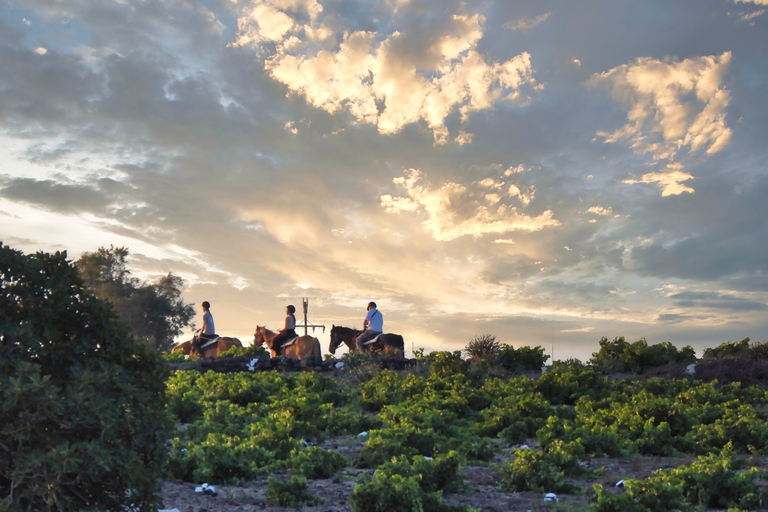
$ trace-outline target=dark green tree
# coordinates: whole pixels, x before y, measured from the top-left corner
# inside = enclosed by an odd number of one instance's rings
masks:
[[[79,272],[66,259],[66,253],[25,255],[0,244],[0,492],[0,510],[36,511],[93,510],[122,511],[126,510],[155,511],[161,504],[158,495],[166,452],[164,444],[169,432],[164,393],[167,369],[154,351],[131,336],[128,327],[119,321],[111,306],[95,297],[85,286]]]
[[[130,326],[134,336],[160,351],[167,351],[175,338],[190,324],[195,312],[194,307],[184,302],[181,296],[184,282],[182,278],[169,273],[153,284],[142,283],[137,279],[132,277],[126,261],[130,252],[124,247],[112,247],[108,249],[102,247],[92,253],[84,253],[74,264],[80,270],[87,286],[98,298],[110,302],[114,307],[120,319]]]

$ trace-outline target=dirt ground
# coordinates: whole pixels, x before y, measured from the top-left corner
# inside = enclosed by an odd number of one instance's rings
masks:
[[[444,496],[444,503],[469,505],[482,512],[545,511],[578,512],[588,509],[588,498],[593,494],[592,485],[598,483],[617,492],[622,491],[614,485],[621,480],[628,478],[647,478],[656,469],[677,467],[691,462],[691,458],[636,457],[625,459],[593,459],[585,463],[592,469],[602,469],[596,479],[588,480],[569,479],[586,490],[584,495],[558,495],[559,502],[549,504],[543,500],[545,493],[531,492],[507,492],[499,490],[501,476],[498,467],[512,456],[507,451],[496,455],[487,467],[469,466],[461,469],[466,481],[474,490],[463,494],[449,494]],[[214,485],[217,496],[194,492],[204,482],[194,483],[165,481],[163,485],[162,496],[166,510],[176,509],[180,512],[288,512],[296,509],[272,506],[266,500],[267,478],[266,474],[254,481],[242,482],[235,486]],[[364,473],[372,475],[374,470],[349,468],[340,471],[333,479],[308,480],[308,493],[321,500],[321,504],[300,508],[305,512],[352,512],[348,500],[354,486],[361,481]],[[353,438],[333,438],[322,444],[326,449],[335,450],[348,457],[354,457],[363,443]],[[291,476],[287,473],[277,473],[273,476],[285,481]],[[756,465],[762,465],[764,461],[752,461]]]

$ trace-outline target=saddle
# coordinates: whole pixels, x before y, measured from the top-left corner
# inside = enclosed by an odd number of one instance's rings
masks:
[[[281,350],[288,346],[289,346],[295,343],[297,341],[296,340],[301,336],[297,335],[296,336],[287,340],[286,342],[282,344],[281,349]]]
[[[201,351],[202,350],[203,350],[210,345],[216,343],[220,337],[219,335],[212,335],[213,337],[209,339],[201,338],[198,342]]]
[[[367,346],[376,343],[379,339],[384,333],[383,332],[368,340],[364,341],[362,344],[363,346]]]

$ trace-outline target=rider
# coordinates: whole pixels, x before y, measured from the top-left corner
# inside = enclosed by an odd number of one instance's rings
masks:
[[[377,310],[377,306],[375,302],[369,302],[367,309],[367,314],[363,326],[363,331],[356,339],[356,344],[358,349],[362,349],[364,347],[363,343],[374,338],[383,332],[383,315]]]
[[[284,328],[280,330],[278,335],[272,340],[272,350],[279,355],[283,344],[287,341],[296,337],[295,329],[296,325],[296,320],[294,315],[295,311],[295,307],[289,304],[286,308],[286,316],[284,326]]]
[[[207,301],[203,301],[201,305],[204,313],[203,316],[203,326],[195,333],[197,334],[193,341],[193,344],[198,353],[202,354],[202,347],[206,342],[216,338],[215,329],[213,318],[210,312],[210,303]]]

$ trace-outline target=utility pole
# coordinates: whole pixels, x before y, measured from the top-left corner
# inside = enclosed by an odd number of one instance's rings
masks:
[[[307,335],[308,333],[308,328],[311,327],[314,334],[315,328],[322,328],[323,332],[325,332],[325,325],[319,324],[309,324],[307,315],[308,311],[308,298],[302,298],[303,311],[304,315],[303,323],[299,322],[296,327],[304,326],[304,334]]]

